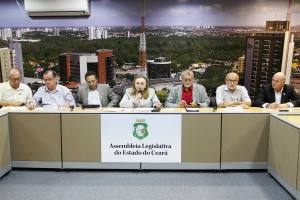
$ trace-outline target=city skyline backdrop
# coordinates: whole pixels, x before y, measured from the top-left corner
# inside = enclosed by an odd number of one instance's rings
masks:
[[[154,0],[146,0],[146,26],[237,26],[265,26],[265,22],[269,20],[285,20],[288,7],[288,0],[254,0],[246,2],[242,0],[228,0],[224,1],[220,0],[166,0],[162,1]],[[0,3],[0,27],[58,27],[71,26],[75,27],[79,26],[138,26],[140,23],[140,0],[91,0],[91,16],[87,18],[63,18],[55,19],[51,18],[33,19],[27,16],[24,10],[23,0],[2,0]],[[300,26],[300,1],[293,1],[292,8],[292,15],[291,26]]]

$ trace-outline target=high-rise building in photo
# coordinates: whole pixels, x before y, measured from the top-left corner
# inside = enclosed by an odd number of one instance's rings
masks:
[[[237,72],[237,73],[241,74],[244,73],[245,63],[245,56],[240,56],[242,57],[239,57],[237,65],[237,70],[236,68]]]
[[[9,48],[0,48],[0,74],[0,82],[4,82],[8,81],[9,77],[9,72],[12,67],[12,57],[11,52]]]
[[[92,40],[96,39],[96,33],[95,30],[96,32],[96,27],[88,27],[88,40]]]
[[[114,75],[113,56],[113,51],[111,50],[97,50],[98,62],[98,71],[99,83],[108,83],[114,79]]]
[[[60,36],[60,30],[58,28],[54,28],[53,31],[53,35],[56,36]]]
[[[148,78],[151,79],[166,78],[170,78],[171,76],[171,61],[167,61],[165,57],[160,57],[153,60],[148,60],[147,62]]]
[[[0,36],[2,40],[6,40],[6,41],[12,38],[13,37],[12,33],[12,29],[10,28],[2,28],[4,29],[0,29]]]
[[[97,68],[98,64],[98,58],[96,54],[94,53],[64,53],[59,55],[59,61],[60,71],[59,69],[60,75],[60,80],[64,81],[81,83],[85,83],[85,79],[84,77],[85,73],[91,69]]]
[[[141,13],[141,26],[140,35],[139,52],[139,65],[145,73],[146,72],[148,71],[146,69],[147,65],[147,58],[146,41],[145,23],[145,0],[142,0]]]
[[[290,30],[290,21],[266,21],[266,31],[285,31],[283,32]]]
[[[21,78],[23,83],[24,79],[24,73],[23,62],[22,49],[21,44],[20,42],[10,41],[9,44],[9,48],[11,52],[12,67],[15,68],[15,67],[19,68],[22,74]]]
[[[108,37],[108,31],[109,30],[98,27],[88,27],[88,40],[103,39],[107,39]]]
[[[22,39],[22,33],[21,29],[17,29],[15,33],[16,38],[20,39],[21,37]]]
[[[293,56],[294,44],[293,40],[294,36],[290,32],[291,10],[292,2],[293,1],[289,0],[289,4],[287,12],[287,16],[285,21],[267,21],[266,24],[265,32],[261,32],[255,33],[247,37],[246,52],[245,68],[244,79],[244,84],[247,89],[252,100],[254,99],[260,89],[266,84],[271,83],[272,77],[276,72],[281,72],[285,73],[286,77],[286,83],[290,83],[291,68]]]
[[[254,34],[247,37],[245,65],[244,78],[244,85],[247,89],[252,100],[257,94],[262,86],[266,84],[271,83],[272,77],[276,72],[281,72],[284,50],[285,32],[259,32]]]
[[[103,39],[107,39],[108,37],[108,33],[107,29],[102,29],[102,31]],[[100,38],[99,37],[99,39],[100,39]]]
[[[49,33],[54,32],[54,29],[53,28],[45,27],[44,30],[44,32]]]
[[[60,77],[62,81],[85,83],[85,73],[88,71],[93,71],[98,74],[99,79],[99,83],[107,83],[114,79],[113,58],[113,54],[112,50],[99,50],[95,53],[64,53],[59,55]]]
[[[100,39],[102,39],[103,35],[102,31],[103,33],[102,29],[97,28],[95,31],[95,38]]]
[[[130,30],[128,30],[127,33],[127,37],[130,38]]]

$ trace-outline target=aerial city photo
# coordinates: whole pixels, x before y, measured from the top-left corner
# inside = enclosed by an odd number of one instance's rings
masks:
[[[214,96],[216,88],[223,83],[226,73],[233,70],[240,75],[240,84],[246,86],[252,99],[261,86],[269,82],[275,72],[285,70],[289,76],[290,82],[300,94],[300,14],[296,12],[300,7],[300,2],[276,0],[249,1],[233,0],[226,1],[216,0],[211,1],[207,0],[200,1],[194,0],[161,1],[153,0],[92,0],[91,16],[87,18],[29,18],[25,12],[16,12],[24,8],[24,2],[20,0],[15,5],[15,1],[4,0],[1,4],[0,11],[1,15],[0,32],[1,81],[8,81],[4,65],[19,66],[24,72],[24,82],[30,84],[33,90],[39,87],[43,71],[50,68],[56,70],[60,77],[60,81],[75,92],[79,84],[85,82],[84,73],[91,70],[99,74],[99,82],[108,83],[118,94],[123,95],[124,88],[128,87],[135,76],[142,73],[147,75],[160,100],[164,102],[171,87],[180,83],[180,73],[185,69],[191,69],[194,73],[197,82],[205,86],[209,96]]]

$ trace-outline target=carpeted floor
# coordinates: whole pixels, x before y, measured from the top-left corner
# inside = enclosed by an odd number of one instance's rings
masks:
[[[221,172],[158,172],[114,171],[61,171],[57,172],[53,171],[46,171],[14,170],[7,175],[0,179],[0,200],[99,200],[103,199],[112,200],[161,200],[169,199],[174,200],[276,200],[288,200],[293,199],[275,180],[265,172]]]

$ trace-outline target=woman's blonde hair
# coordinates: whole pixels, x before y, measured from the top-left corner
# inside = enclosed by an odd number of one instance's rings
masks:
[[[149,92],[148,88],[149,90],[149,85],[148,78],[147,78],[144,76],[136,76],[133,81],[131,95],[136,95],[138,92],[135,87],[135,83],[137,79],[141,78],[145,80],[146,82],[146,88],[142,91],[142,95],[144,99],[147,99],[149,96]]]

